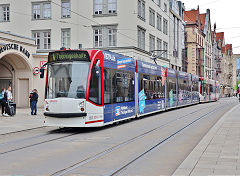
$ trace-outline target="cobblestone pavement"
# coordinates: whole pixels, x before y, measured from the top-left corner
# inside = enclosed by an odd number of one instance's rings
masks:
[[[225,114],[212,128],[205,136],[184,161],[178,168],[173,175],[234,175],[240,175],[240,105],[237,105],[230,111]]]
[[[30,108],[28,109],[20,109],[18,108],[15,116],[11,116],[7,117],[3,116],[0,114],[0,134],[3,134],[18,131],[34,128],[40,127],[43,126],[44,117],[43,114],[43,109],[38,109],[38,114],[34,116],[30,115]]]

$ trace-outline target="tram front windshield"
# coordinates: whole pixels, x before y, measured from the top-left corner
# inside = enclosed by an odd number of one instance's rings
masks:
[[[90,62],[77,61],[75,62],[53,63],[49,64],[48,67],[48,78],[47,91],[46,98],[49,99],[59,98],[63,97],[67,98],[84,99],[86,98],[86,90],[88,74],[90,66]]]

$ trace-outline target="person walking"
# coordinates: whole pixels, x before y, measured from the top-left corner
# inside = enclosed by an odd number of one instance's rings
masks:
[[[30,94],[29,98],[30,98],[31,113],[31,115],[37,115],[37,106],[38,98],[38,94],[36,89],[34,89]]]

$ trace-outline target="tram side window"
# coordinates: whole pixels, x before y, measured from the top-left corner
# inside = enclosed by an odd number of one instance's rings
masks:
[[[121,71],[117,70],[119,71],[113,71],[113,102],[116,103],[129,102],[134,100],[134,73],[129,72],[125,71]]]
[[[153,75],[139,74],[139,92],[144,89],[145,97],[146,95],[146,100],[156,99],[163,98],[164,98],[164,86],[162,86],[162,84],[161,80],[162,80],[160,76]]]
[[[213,85],[210,84],[210,93],[213,93]]]
[[[102,70],[101,72],[101,67],[95,66],[93,66],[91,76],[89,92],[89,100],[90,100],[95,103],[99,105],[103,104],[102,103],[102,81],[101,76]]]
[[[176,78],[171,78],[171,76],[168,80],[168,92],[172,90],[173,90],[173,94],[176,94]]]
[[[103,73],[104,85],[104,104],[110,104],[111,102],[111,70],[109,69],[104,69]]]
[[[168,94],[167,92],[167,97],[170,98],[169,95],[169,93],[172,89],[173,93],[173,97],[176,98],[176,78],[173,78],[169,77],[168,80],[167,88],[168,92],[167,90]]]

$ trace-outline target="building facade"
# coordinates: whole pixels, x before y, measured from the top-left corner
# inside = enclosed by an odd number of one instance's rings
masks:
[[[205,78],[212,79],[213,77],[212,73],[213,71],[213,66],[212,43],[212,35],[211,22],[210,13],[210,9],[207,9],[206,13],[202,14],[200,14],[200,18],[202,26],[202,29],[205,36],[204,41],[204,76]]]
[[[219,37],[219,35],[217,39],[216,24],[215,22],[214,26],[214,30],[212,32],[212,59],[213,71],[212,73],[213,79],[219,82],[220,82],[221,68],[222,55],[221,50],[222,52],[221,48],[220,43],[221,45],[221,41]]]
[[[234,55],[234,58],[236,58],[236,82],[240,81],[240,54],[236,55]]]
[[[169,34],[170,50],[169,54],[170,62],[170,67],[177,70],[182,70],[182,53],[185,47],[184,34],[185,23],[184,20],[184,14],[185,8],[184,4],[180,1],[174,0],[170,0],[170,21],[169,19],[170,25],[170,36]]]
[[[177,13],[176,24],[176,32],[175,40],[176,46],[170,44],[171,35],[170,22],[175,21],[170,16],[169,0],[140,0],[136,1],[120,0],[92,0],[83,2],[76,0],[27,0],[23,1],[7,0],[1,0],[0,5],[0,9],[4,9],[0,13],[0,28],[3,32],[0,34],[9,36],[4,38],[0,47],[4,47],[9,44],[20,44],[30,52],[30,59],[18,57],[11,59],[12,55],[5,52],[0,56],[0,67],[5,69],[0,78],[5,79],[10,79],[6,82],[2,81],[0,84],[2,88],[12,84],[15,99],[18,107],[24,107],[28,106],[28,98],[24,100],[24,104],[19,98],[22,89],[27,90],[24,94],[28,94],[35,84],[38,87],[40,98],[39,104],[43,104],[45,81],[39,79],[33,73],[33,69],[40,66],[40,62],[47,60],[48,51],[59,50],[60,48],[83,49],[104,49],[119,53],[136,59],[158,64],[166,67],[170,67],[170,56],[173,52],[172,49],[176,49],[174,53],[177,57],[173,58],[178,62],[173,62],[176,69],[181,70],[181,43],[182,39],[180,35],[182,28],[183,11]],[[18,69],[18,64],[13,62],[23,62],[26,66]],[[6,65],[14,71],[14,73],[7,73]],[[17,70],[23,74],[26,72],[25,76],[18,76]],[[184,10],[182,2],[178,7],[182,10]],[[23,85],[29,85],[28,88],[21,88]],[[22,43],[21,40],[28,40]],[[20,80],[24,80],[24,84]],[[13,35],[16,38],[12,39]],[[26,62],[30,60],[30,63]]]
[[[203,31],[203,29],[200,18],[199,8],[199,6],[197,10],[185,11],[185,15],[184,17],[186,24],[185,30],[186,34],[186,40],[185,44],[186,48],[187,70],[188,73],[191,73],[199,76],[204,77],[204,47],[205,43],[204,41],[205,35]]]
[[[240,79],[240,54],[234,54],[233,57],[233,86],[234,88],[233,93],[237,93],[237,88],[238,84],[237,84]]]
[[[0,31],[0,89],[4,88],[8,88],[8,86],[12,86],[13,99],[16,103],[18,107],[29,107],[29,94],[32,90],[36,88],[39,94],[39,106],[43,106],[43,102],[45,93],[44,88],[45,83],[45,79],[40,79],[38,74],[41,64],[47,61],[47,54],[37,54],[36,49],[35,40],[30,38],[21,36],[6,32]]]
[[[54,50],[58,50],[63,47],[73,49],[88,48],[105,49],[120,53],[138,59],[153,62],[151,58],[156,58],[158,65],[169,66],[169,0],[141,0],[135,1],[121,0],[93,0],[82,2],[75,0],[64,0],[58,1],[54,0],[50,1],[44,0],[27,0],[23,1],[7,0],[2,0],[0,5],[8,6],[8,18],[3,20],[0,26],[3,31],[8,31],[29,37],[34,38],[37,46],[37,53],[45,53]],[[164,50],[157,52],[155,50]],[[24,13],[21,9],[25,9]]]
[[[225,52],[226,66],[225,68],[227,72],[226,73],[226,89],[225,96],[230,96],[228,95],[232,96],[233,92],[233,57],[232,44],[226,44],[225,48]]]
[[[217,65],[220,66],[219,72],[216,72],[220,74],[219,78],[220,78],[221,91],[221,95],[222,97],[226,97],[233,94],[233,59],[234,61],[233,57],[232,44],[225,44],[225,41],[224,32],[223,32],[216,33],[217,46],[218,45],[221,49],[221,55],[220,59],[217,59]]]

